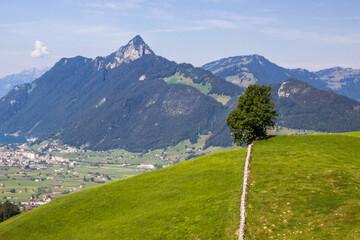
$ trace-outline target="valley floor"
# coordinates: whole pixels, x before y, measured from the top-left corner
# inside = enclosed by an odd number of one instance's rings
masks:
[[[205,149],[205,142],[211,135],[200,135],[197,143],[192,143],[188,140],[178,143],[180,144],[163,149],[152,150],[142,153],[135,153],[120,149],[113,149],[106,151],[97,151],[83,150],[61,144],[57,141],[46,140],[38,144],[9,145],[0,146],[0,201],[5,201],[5,199],[18,204],[24,208],[36,207],[45,203],[43,197],[57,198],[72,192],[77,191],[116,180],[126,178],[157,169],[169,166],[179,162],[183,161],[213,152],[225,150],[227,148],[215,147],[210,147]]]

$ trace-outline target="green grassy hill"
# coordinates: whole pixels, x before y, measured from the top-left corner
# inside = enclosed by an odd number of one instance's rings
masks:
[[[13,218],[0,224],[0,239],[237,239],[236,233],[239,225],[239,210],[244,161],[246,154],[245,148],[212,154],[177,164],[167,168],[77,192],[55,200],[39,208]],[[247,224],[246,235],[247,239],[360,239],[360,132],[340,134],[322,134],[299,136],[280,136],[272,137],[265,141],[256,142],[253,151],[249,191],[247,205]]]
[[[247,239],[360,239],[360,132],[356,133],[334,134],[323,134],[300,136],[279,136],[271,138],[266,141],[257,142],[253,149],[253,156],[251,162],[251,175],[247,207]]]
[[[174,165],[160,170],[147,173],[74,193],[57,199],[39,208],[17,216],[0,224],[0,239],[114,239],[236,239],[236,233],[239,223],[239,210],[243,172],[243,168],[246,152],[243,148],[209,155]]]

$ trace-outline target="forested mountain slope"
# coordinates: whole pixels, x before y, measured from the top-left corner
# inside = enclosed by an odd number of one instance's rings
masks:
[[[155,54],[143,40],[140,36],[136,36],[128,44],[106,57],[99,57],[92,59],[79,56],[74,58],[62,58],[55,66],[34,82],[17,86],[6,96],[0,100],[0,131],[7,133],[19,132],[26,136],[45,137],[51,134],[64,142],[75,146],[96,149],[123,148],[133,151],[141,151],[151,148],[160,148],[175,144],[186,139],[196,140],[199,134],[212,132],[212,137],[208,140],[207,145],[219,144],[223,146],[231,145],[232,141],[229,132],[224,123],[229,110],[226,104],[232,97],[236,97],[242,93],[242,89],[200,68],[196,68],[189,64],[183,64],[179,65]]]

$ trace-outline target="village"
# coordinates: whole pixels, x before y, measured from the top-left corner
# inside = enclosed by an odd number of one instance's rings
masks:
[[[43,156],[42,156],[37,153],[30,151],[26,151],[22,148],[20,151],[12,152],[0,152],[0,160],[1,166],[8,166],[26,168],[47,169],[46,164],[65,165],[74,165],[77,163],[74,161],[69,161],[69,159],[57,156],[52,156],[48,154]]]
[[[163,166],[142,163],[130,164],[131,160],[135,161],[139,157],[137,156],[125,153],[116,158],[117,164],[110,164],[114,161],[98,162],[90,159],[95,158],[101,159],[103,152],[94,155],[94,151],[87,155],[83,153],[86,151],[62,145],[56,142],[54,142],[32,147],[24,144],[10,148],[7,146],[0,146],[0,203],[7,200],[18,205],[22,210],[30,210],[45,204],[58,197],[86,188],[118,179],[129,177],[147,171],[151,171]],[[165,159],[162,155],[156,154],[157,159]]]
[[[0,202],[8,200],[22,208],[27,210],[38,207],[49,202],[54,199],[67,194],[101,184],[116,180],[130,177],[142,173],[166,167],[174,164],[180,161],[184,161],[196,156],[204,154],[201,145],[195,146],[185,142],[171,148],[151,151],[144,153],[133,153],[120,149],[116,149],[105,151],[92,151],[85,149],[79,149],[63,144],[56,140],[49,140],[37,143],[35,138],[27,143],[23,144],[16,144],[0,145]]]

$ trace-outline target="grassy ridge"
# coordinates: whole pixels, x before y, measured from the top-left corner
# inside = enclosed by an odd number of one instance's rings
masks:
[[[250,184],[247,207],[247,239],[360,239],[360,138],[360,133],[347,133],[345,134],[324,134],[301,136],[278,136],[255,144],[251,164],[251,171]]]
[[[181,163],[156,171],[139,175],[131,178],[110,183],[71,194],[55,200],[35,210],[20,215],[0,224],[0,239],[236,239],[236,233],[239,223],[239,210],[244,160],[246,155],[245,149],[238,149],[209,155]]]

